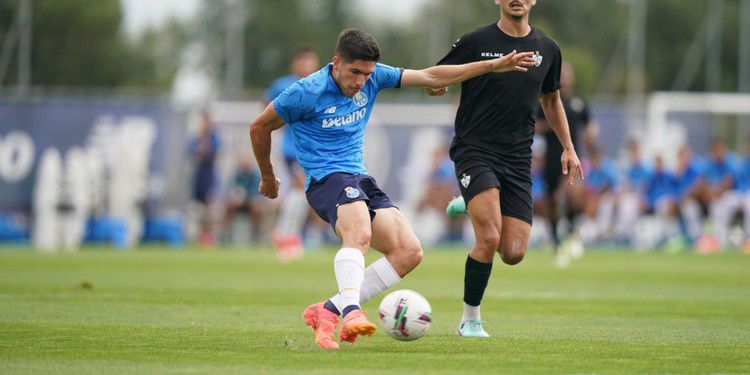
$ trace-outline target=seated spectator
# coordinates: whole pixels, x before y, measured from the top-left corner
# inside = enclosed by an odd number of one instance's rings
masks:
[[[630,243],[635,237],[638,218],[644,214],[646,207],[645,188],[648,181],[651,177],[652,171],[650,166],[643,162],[640,145],[637,140],[630,140],[627,147],[628,151],[628,158],[627,163],[624,169],[624,174],[617,201],[617,215],[615,231],[615,237],[619,242]]]
[[[679,210],[680,228],[689,245],[691,245],[697,241],[702,233],[702,223],[703,211],[701,206],[703,193],[705,189],[705,181],[703,177],[705,166],[704,161],[698,157],[694,157],[690,148],[687,145],[680,148],[677,158],[677,167],[675,173],[675,199]]]
[[[261,179],[259,172],[252,162],[249,155],[245,154],[239,158],[235,174],[232,179],[226,204],[226,209],[224,219],[224,230],[227,231],[236,215],[240,213],[245,213],[249,215],[251,228],[249,228],[252,240],[257,240],[261,232],[260,230],[262,217],[262,200],[258,189]]]
[[[645,189],[645,196],[646,212],[655,214],[657,218],[661,233],[660,238],[657,238],[657,243],[663,243],[675,236],[677,231],[676,225],[677,211],[676,199],[677,181],[673,174],[667,169],[661,156],[656,156],[654,169],[646,182]]]
[[[729,232],[729,227],[734,216],[741,206],[740,196],[736,190],[736,185],[739,172],[739,162],[735,155],[728,153],[725,141],[718,139],[714,139],[711,144],[711,157],[708,162],[705,172],[706,187],[703,199],[707,203],[713,226],[713,237],[708,236],[697,244],[699,250],[708,251],[716,251],[726,246]]]
[[[609,236],[611,231],[612,221],[615,203],[615,192],[618,186],[616,177],[617,172],[615,163],[605,158],[598,147],[592,147],[589,156],[591,164],[591,168],[584,179],[586,199],[584,210],[585,214],[584,223],[581,229],[581,234],[584,242],[589,243],[596,241]]]

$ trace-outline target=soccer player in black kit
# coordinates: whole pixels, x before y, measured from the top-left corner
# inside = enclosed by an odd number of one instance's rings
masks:
[[[529,14],[537,0],[494,0],[500,8],[500,21],[478,29],[463,36],[454,44],[452,50],[437,64],[458,64],[495,58],[516,51],[535,51],[535,64],[526,73],[490,74],[463,82],[461,98],[455,121],[455,135],[449,153],[456,166],[456,172],[463,199],[459,198],[452,202],[449,211],[464,202],[475,232],[476,243],[467,257],[464,284],[464,313],[456,332],[461,336],[476,337],[488,337],[481,320],[479,306],[489,279],[494,255],[498,251],[503,262],[510,265],[518,264],[523,258],[527,249],[532,220],[531,176],[531,148],[535,127],[534,115],[540,103],[550,124],[564,148],[561,158],[562,173],[568,175],[568,183],[572,184],[575,176],[582,178],[580,163],[574,149],[559,92],[562,57],[558,44],[539,29],[529,25]],[[445,89],[427,90],[432,96],[445,93]]]

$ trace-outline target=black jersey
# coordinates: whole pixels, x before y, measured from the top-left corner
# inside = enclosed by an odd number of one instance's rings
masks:
[[[556,42],[534,26],[528,35],[519,38],[510,36],[501,31],[496,23],[464,35],[454,44],[452,49],[437,65],[460,64],[500,57],[513,51],[522,52],[535,52],[535,64],[526,72],[489,73],[463,82],[460,102],[455,121],[455,135],[451,148],[452,160],[490,156],[495,159],[512,160],[528,160],[531,156],[531,148],[534,132],[534,115],[539,105],[539,97],[542,92],[554,92],[560,88],[559,80],[562,61],[560,49]]]

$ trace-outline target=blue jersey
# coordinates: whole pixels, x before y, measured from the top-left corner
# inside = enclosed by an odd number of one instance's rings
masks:
[[[708,160],[704,175],[709,185],[713,187],[727,179],[731,179],[732,183],[731,187],[734,188],[736,183],[739,172],[739,163],[735,155],[728,154],[723,161],[719,162],[713,159]]]
[[[306,190],[312,179],[319,180],[334,172],[343,172],[355,174],[367,174],[363,158],[364,135],[365,127],[371,115],[374,102],[380,90],[388,88],[396,88],[400,86],[402,70],[382,64],[377,63],[374,71],[361,90],[351,98],[344,96],[331,76],[332,64],[329,63],[326,67],[315,73],[294,83],[273,101],[275,111],[288,125],[288,129],[294,137],[296,156],[306,175]]]
[[[684,198],[686,194],[690,193],[696,185],[698,181],[704,173],[705,167],[705,163],[702,159],[695,157],[690,162],[686,169],[682,173],[675,176],[676,180],[676,194],[679,199]]]
[[[638,162],[640,163],[630,165],[626,173],[626,178],[627,184],[630,188],[636,192],[641,193],[645,191],[647,183],[651,177],[652,173],[651,168],[642,162]]]
[[[749,156],[742,162],[737,181],[737,190],[744,192],[750,191],[750,156]]]
[[[601,192],[612,189],[617,188],[617,169],[615,163],[608,160],[604,160],[599,167],[592,167],[585,179],[586,189],[592,192]]]
[[[298,77],[291,73],[290,75],[284,76],[277,79],[272,82],[266,91],[265,98],[268,102],[272,102],[277,97],[287,88],[297,81]],[[295,156],[294,139],[292,134],[288,131],[284,131],[281,146],[282,155],[286,158],[294,158]]]
[[[647,201],[650,207],[654,207],[659,200],[663,198],[674,198],[677,192],[677,180],[669,171],[657,171],[652,174],[647,182],[645,193]]]

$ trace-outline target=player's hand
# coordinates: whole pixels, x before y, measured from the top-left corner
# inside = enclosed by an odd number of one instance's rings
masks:
[[[445,95],[448,91],[448,87],[434,88],[430,88],[428,87],[424,89],[429,96],[440,96]]]
[[[533,58],[534,52],[526,52],[518,53],[514,50],[509,54],[499,58],[492,60],[493,64],[493,72],[498,73],[513,71],[526,72],[528,68],[534,65],[534,60]]]
[[[262,178],[258,188],[260,193],[267,198],[274,199],[278,197],[279,188],[281,183],[282,182],[273,175],[267,178]]]
[[[576,178],[583,180],[582,168],[578,156],[573,148],[564,150],[561,156],[562,169],[563,175],[568,176],[568,185],[572,186]]]

